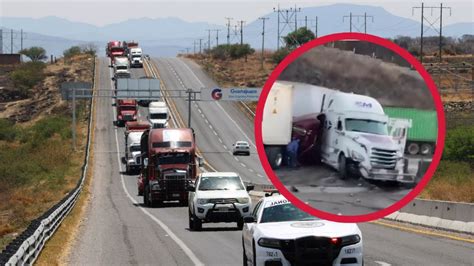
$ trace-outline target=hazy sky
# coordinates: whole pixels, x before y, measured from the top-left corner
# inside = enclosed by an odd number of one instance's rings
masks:
[[[260,0],[253,1],[245,0],[241,1],[231,0],[209,1],[186,1],[182,0],[168,1],[153,0],[137,1],[124,1],[104,0],[94,1],[88,0],[76,1],[4,0],[0,0],[0,16],[17,17],[33,17],[56,16],[68,19],[72,21],[84,22],[100,26],[106,24],[118,22],[133,18],[147,17],[151,18],[168,17],[178,17],[187,21],[204,21],[224,25],[225,21],[224,17],[231,17],[237,20],[251,21],[266,13],[272,12],[273,8],[277,6],[278,1]],[[383,7],[388,11],[396,15],[419,20],[419,11],[412,17],[412,6],[420,6],[422,1],[403,1],[389,0],[369,1],[353,0],[347,1],[280,1],[280,7],[290,7],[295,5],[299,7],[318,6],[340,3],[364,4]],[[452,16],[449,16],[449,12],[444,13],[443,20],[445,25],[460,22],[474,22],[473,0],[444,0],[443,5],[452,7]],[[425,5],[434,5],[439,6],[440,1],[424,0]]]

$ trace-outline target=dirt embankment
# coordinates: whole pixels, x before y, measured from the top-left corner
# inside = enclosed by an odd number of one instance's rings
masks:
[[[417,72],[391,63],[387,63],[369,56],[355,54],[351,52],[325,47],[316,47],[304,54],[287,67],[278,78],[284,80],[308,83],[335,89],[346,92],[352,92],[357,94],[368,95],[377,99],[384,105],[392,106],[413,107],[425,109],[433,109],[434,105],[431,95],[422,78]]]
[[[14,67],[2,67],[0,71],[0,105],[0,118],[6,118],[14,122],[18,122],[22,123],[30,121],[36,121],[45,115],[67,111],[67,102],[62,100],[59,89],[62,82],[73,81],[80,81],[91,82],[93,74],[93,58],[86,55],[80,55],[70,59],[66,65],[63,59],[58,60],[56,63],[47,65],[44,71],[45,75],[44,81],[32,88],[26,97],[20,94],[8,76],[9,73],[14,70]]]

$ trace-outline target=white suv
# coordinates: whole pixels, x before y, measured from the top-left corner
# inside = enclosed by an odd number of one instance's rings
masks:
[[[202,223],[207,222],[215,223],[220,222],[236,222],[239,229],[243,228],[243,218],[250,216],[251,207],[251,200],[247,191],[253,189],[253,186],[245,186],[238,174],[231,172],[210,172],[206,173],[201,173],[197,178],[194,186],[189,186],[189,230],[198,231],[202,229]]]
[[[248,142],[244,141],[238,141],[234,144],[233,145],[233,155],[243,154],[249,156],[250,154],[250,147]]]

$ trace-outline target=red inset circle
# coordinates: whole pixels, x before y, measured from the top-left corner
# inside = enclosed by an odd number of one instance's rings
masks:
[[[435,172],[440,160],[444,146],[445,136],[445,116],[442,101],[435,84],[431,77],[419,61],[407,51],[390,41],[370,34],[352,33],[338,33],[324,36],[313,40],[296,49],[291,53],[273,70],[265,84],[258,102],[254,123],[255,131],[255,137],[258,154],[263,167],[267,175],[273,184],[280,192],[284,196],[296,206],[304,211],[322,219],[338,222],[358,223],[370,221],[382,218],[400,209],[407,204],[417,196],[429,182]],[[297,58],[312,48],[330,42],[341,41],[343,40],[358,40],[370,42],[384,47],[391,50],[399,55],[414,67],[424,80],[432,95],[436,108],[438,123],[438,129],[436,149],[432,158],[432,162],[423,177],[415,188],[410,191],[407,195],[395,203],[381,210],[367,214],[361,215],[338,215],[316,209],[306,204],[287,190],[273,171],[269,163],[265,153],[262,137],[262,126],[263,110],[267,97],[272,86],[285,68]]]

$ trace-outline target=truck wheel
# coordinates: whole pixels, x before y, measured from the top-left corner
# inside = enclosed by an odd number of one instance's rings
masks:
[[[281,166],[283,158],[282,152],[282,148],[278,146],[268,146],[264,148],[266,149],[265,150],[270,166],[271,164],[272,169],[277,169]]]
[[[194,231],[201,231],[202,229],[202,222],[197,216],[193,215],[193,221],[194,227]]]
[[[422,155],[428,155],[433,153],[433,149],[432,145],[431,145],[427,143],[423,144],[422,143],[420,151]]]
[[[246,255],[245,247],[244,243],[244,239],[242,238],[243,255],[243,266],[248,266],[248,259]]]
[[[341,153],[339,157],[338,164],[340,178],[343,180],[347,179],[348,175],[347,168],[347,160],[344,154]]]
[[[244,221],[243,223],[243,218],[242,218],[238,221],[237,222],[237,227],[240,231],[241,230],[243,229]]]
[[[149,196],[149,191],[148,186],[145,186],[144,191],[144,197],[143,195],[144,204],[145,206],[150,207],[150,203],[148,198]]]
[[[420,151],[420,146],[416,143],[413,142],[409,144],[407,148],[407,152],[411,155],[415,155],[419,153]]]
[[[130,169],[127,163],[126,165],[126,170],[125,174],[129,175],[130,173]]]
[[[192,231],[194,231],[194,221],[193,221],[191,212],[188,208],[188,221],[189,229]]]

